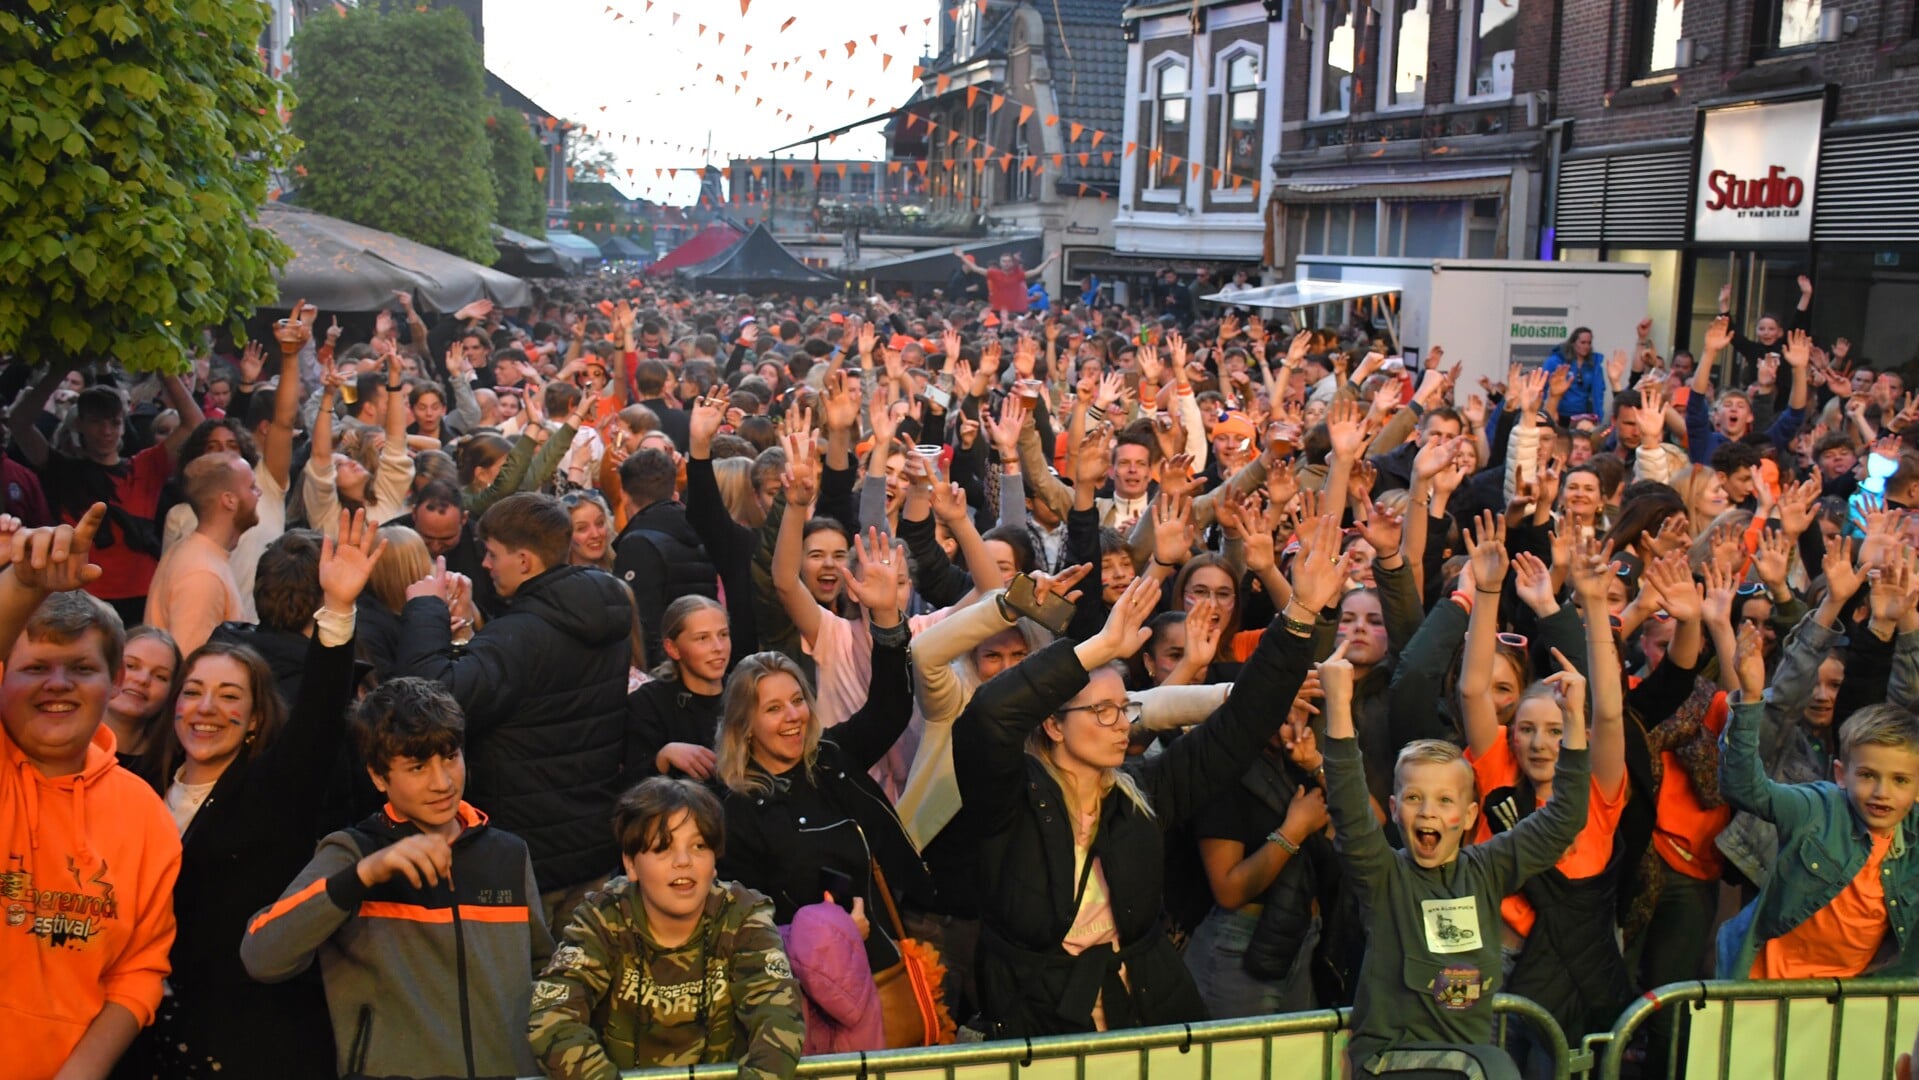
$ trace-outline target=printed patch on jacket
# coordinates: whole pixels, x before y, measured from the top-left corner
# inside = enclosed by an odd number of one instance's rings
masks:
[[[765,969],[768,974],[779,979],[793,979],[793,973],[787,958],[783,953],[774,952],[767,958]]]
[[[1473,966],[1444,967],[1431,985],[1435,1001],[1445,1010],[1462,1011],[1470,1008],[1481,998],[1482,986],[1479,969]]]
[[[567,972],[585,965],[587,958],[584,949],[576,945],[564,945],[557,948],[551,956],[547,968],[549,972],[560,973]]]
[[[1476,950],[1483,944],[1476,899],[1472,897],[1422,900],[1421,905],[1426,948],[1431,952],[1442,955]]]
[[[555,1007],[563,1003],[568,995],[568,988],[563,984],[542,980],[535,982],[531,999],[531,1009],[536,1010]]]

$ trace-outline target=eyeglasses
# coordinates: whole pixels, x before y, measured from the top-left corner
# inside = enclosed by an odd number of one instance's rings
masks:
[[[1140,702],[1129,700],[1120,705],[1110,702],[1099,702],[1091,705],[1064,707],[1057,711],[1061,714],[1079,711],[1090,711],[1100,727],[1109,728],[1116,726],[1123,720],[1128,725],[1137,722],[1141,714],[1142,708]]]

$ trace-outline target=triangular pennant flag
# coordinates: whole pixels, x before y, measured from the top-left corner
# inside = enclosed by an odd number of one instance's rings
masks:
[[[1045,126],[1050,127],[1056,126],[1060,118],[1056,115],[1049,115],[1044,118],[1043,122]]]
[[[846,50],[849,59],[853,56],[857,47],[857,41],[850,40],[845,43]]]
[[[1234,175],[1232,178],[1232,190],[1238,191],[1244,182],[1244,178],[1238,175]]]
[[[1089,164],[1090,154],[1087,152],[1081,152],[1077,154],[1078,164],[1082,167],[1087,167]]]
[[[923,176],[927,174],[929,163],[926,159],[921,159],[916,162],[919,173]]]
[[[1027,156],[1023,161],[1022,168],[1028,171],[1038,171],[1039,165],[1037,156]],[[1059,156],[1055,155],[1056,159]]]
[[[882,53],[882,72],[884,72],[889,68],[894,56],[890,54]]]
[[[819,55],[822,60],[826,58],[827,52],[826,48],[818,49]]]
[[[751,165],[751,172],[752,176],[756,181],[761,178],[762,170],[762,166],[758,164]]]
[[[1022,105],[1019,114],[1017,122],[1018,126],[1023,126],[1030,120],[1036,109],[1030,105]]]
[[[796,21],[797,16],[790,17],[782,23],[779,29],[779,32],[785,32]]]
[[[706,24],[700,23],[698,26],[696,37],[703,36],[707,28]]]
[[[967,106],[970,108],[974,106],[977,100],[979,93],[979,88],[976,84],[968,87],[966,92]]]
[[[1006,154],[1001,156],[1000,161],[1000,166],[1003,172],[1010,172],[1011,169],[1012,155]]]
[[[570,166],[566,168],[566,174],[567,178],[570,182],[575,179],[576,169]]]
[[[1203,167],[1200,163],[1195,162],[1190,164],[1190,172],[1191,182],[1197,183],[1199,181]]]
[[[972,154],[979,143],[977,139],[969,136],[966,141],[966,149],[967,153]]]
[[[1093,132],[1090,148],[1096,150],[1106,134],[1103,130],[1096,129]]]
[[[936,80],[936,95],[943,95],[949,88],[951,81],[950,75],[944,74],[940,74]]]
[[[782,171],[785,178],[789,181],[793,178],[794,166],[790,164],[782,166]]]
[[[677,173],[677,168],[667,168],[668,179],[676,179]]]
[[[544,167],[535,167],[536,179],[541,182],[544,182],[547,169]]]
[[[816,162],[812,166],[812,175],[816,181],[820,178],[823,172],[823,164]]]
[[[747,14],[751,1],[752,0],[739,0],[743,17]]]
[[[724,44],[725,34],[723,31],[716,31],[716,44]]]
[[[673,12],[671,15],[671,22],[673,26],[676,26],[681,16],[679,12]]]
[[[869,96],[867,99],[867,104],[869,108],[873,107],[876,103],[876,98]]]
[[[1125,145],[1124,152],[1126,156],[1130,156],[1137,151],[1137,142],[1128,141]]]
[[[996,114],[1005,103],[1005,96],[1000,94],[994,94],[991,98],[991,102],[989,110],[989,114]]]
[[[902,167],[902,163],[898,161],[889,161],[887,164],[887,175],[896,175]]]
[[[1077,141],[1080,137],[1084,129],[1083,124],[1076,122],[1072,122],[1069,128],[1071,141]]]
[[[872,170],[872,162],[861,162],[861,171],[864,173],[870,173]]]
[[[845,178],[847,171],[847,164],[842,162],[836,166],[836,170],[840,178]]]
[[[915,81],[922,79],[925,69],[922,65],[915,64],[912,70],[912,77]]]
[[[812,78],[813,74],[809,69],[804,72],[803,83],[808,81]]]

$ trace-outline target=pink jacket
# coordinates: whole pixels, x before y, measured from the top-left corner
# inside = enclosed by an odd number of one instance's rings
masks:
[[[835,904],[818,903],[797,909],[792,923],[779,928],[793,972],[802,992],[805,1023],[804,1056],[821,1054],[883,1050],[886,1044],[876,986],[870,970],[864,944],[850,915]]]

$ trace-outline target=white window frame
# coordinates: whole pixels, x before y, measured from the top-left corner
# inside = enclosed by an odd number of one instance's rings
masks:
[[[1350,99],[1345,109],[1322,111],[1319,106],[1323,95],[1323,80],[1327,71],[1325,59],[1330,43],[1330,30],[1327,17],[1334,0],[1315,0],[1311,15],[1314,25],[1309,60],[1310,70],[1308,112],[1309,120],[1343,119],[1352,116]],[[1365,27],[1360,13],[1367,8],[1368,0],[1349,0],[1353,10],[1355,42],[1353,77],[1357,79],[1359,58],[1358,37]]]
[[[1513,92],[1480,94],[1473,93],[1474,51],[1477,45],[1479,14],[1487,3],[1498,3],[1500,0],[1462,0],[1459,7],[1458,45],[1455,102],[1486,102],[1511,100]],[[1524,0],[1511,0],[1516,6],[1523,4]],[[1520,16],[1516,10],[1513,19]]]
[[[1255,124],[1256,156],[1263,157],[1266,152],[1263,142],[1266,111],[1272,105],[1266,98],[1270,79],[1264,48],[1255,42],[1237,40],[1215,58],[1213,84],[1218,90],[1219,137],[1213,149],[1214,159],[1207,167],[1219,169],[1223,186],[1215,186],[1210,191],[1215,203],[1250,203],[1254,201],[1251,177],[1236,190],[1232,187],[1228,151],[1232,134],[1232,99],[1235,92],[1230,81],[1230,72],[1234,61],[1251,56],[1257,74],[1250,89],[1259,101]]]
[[[1146,181],[1139,193],[1140,202],[1175,206],[1183,200],[1183,186],[1176,181],[1170,184],[1162,184],[1158,167],[1153,164],[1152,151],[1158,149],[1163,157],[1170,153],[1186,159],[1188,146],[1183,144],[1177,149],[1159,146],[1160,126],[1160,107],[1159,82],[1163,72],[1176,66],[1186,74],[1186,129],[1189,140],[1195,118],[1192,97],[1193,83],[1191,58],[1177,53],[1168,52],[1156,57],[1145,67],[1141,101],[1142,134],[1140,154],[1146,168]]]
[[[1401,8],[1408,5],[1409,0],[1389,0],[1386,12],[1382,14],[1379,52],[1382,62],[1377,79],[1376,111],[1383,113],[1406,113],[1417,112],[1424,108],[1425,101],[1395,104],[1392,100],[1393,83],[1396,78],[1399,19]],[[1432,66],[1432,34],[1433,0],[1425,0],[1428,4],[1428,47],[1426,68],[1429,85]]]

